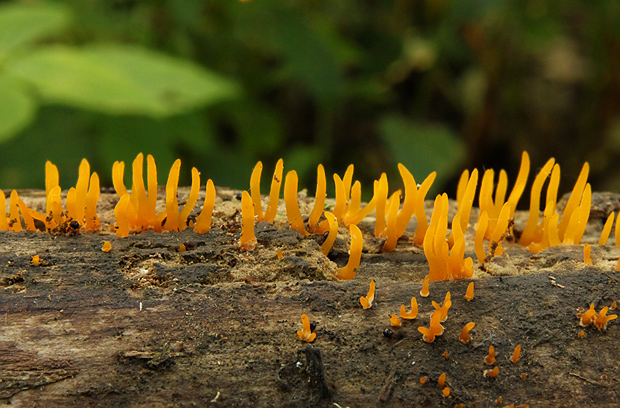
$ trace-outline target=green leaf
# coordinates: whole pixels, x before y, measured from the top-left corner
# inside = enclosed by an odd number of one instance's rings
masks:
[[[184,112],[196,107],[233,97],[239,91],[234,83],[193,63],[134,46],[109,45],[94,45],[81,48],[58,46],[44,48],[7,65],[7,70],[33,84],[45,101],[112,114],[134,114],[161,117]]]
[[[23,84],[8,76],[0,73],[0,142],[10,138],[30,124],[34,117],[36,105],[31,96],[26,93]]]
[[[8,3],[0,6],[0,60],[11,52],[29,44],[59,32],[66,28],[70,20],[70,13],[67,7],[57,4],[38,4]]]
[[[437,178],[431,191],[437,192],[445,180],[454,174],[461,166],[465,157],[465,145],[453,132],[443,125],[414,122],[399,116],[387,116],[380,121],[380,134],[390,149],[395,159],[406,167],[415,177],[416,181],[420,182],[433,171],[437,171]]]

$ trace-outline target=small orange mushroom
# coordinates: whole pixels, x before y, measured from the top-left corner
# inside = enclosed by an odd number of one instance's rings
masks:
[[[584,327],[588,326],[589,324],[593,322],[596,317],[596,312],[594,308],[594,303],[591,303],[589,309],[585,312],[581,314],[580,319],[580,325]]]
[[[395,327],[399,327],[402,325],[402,321],[399,319],[397,315],[393,314],[391,314],[390,317],[390,322],[391,326]]]
[[[474,322],[470,322],[465,325],[460,334],[459,339],[459,340],[465,344],[466,344],[472,340],[471,336],[469,332],[475,327],[475,323]]]
[[[420,380],[419,380],[421,384],[425,384],[428,380],[428,377],[424,376],[425,377],[421,377]]]
[[[497,376],[499,372],[499,370],[498,366],[496,366],[492,369],[486,370],[483,372],[483,376],[487,378],[493,378]]]
[[[112,248],[111,243],[109,241],[105,241],[102,246],[102,251],[108,253],[106,252],[110,252]]]
[[[450,388],[448,387],[444,387],[446,388],[443,388],[442,392],[444,396],[445,397],[449,397],[450,395]]]
[[[471,282],[468,286],[466,292],[465,296],[464,296],[467,301],[469,301],[473,300],[474,296],[474,282]]]
[[[309,320],[306,314],[302,314],[302,324],[303,328],[302,330],[298,330],[297,333],[301,340],[305,342],[311,342],[315,339],[316,335],[316,333],[312,333]]]
[[[414,296],[411,299],[411,311],[407,312],[406,309],[405,305],[401,305],[400,310],[400,317],[407,320],[415,319],[417,317],[418,313],[418,306],[417,301]]]
[[[41,261],[39,255],[34,255],[31,260],[32,264],[35,265],[40,265]]]
[[[485,358],[484,360],[485,364],[490,365],[494,364],[496,360],[495,355],[495,351],[493,346],[490,346],[489,349],[489,353]]]
[[[428,343],[432,343],[435,339],[435,335],[433,331],[429,328],[423,327],[418,327],[418,331],[420,331],[423,335],[423,340]]]
[[[446,374],[445,372],[441,374],[438,379],[438,385],[443,388],[444,387],[445,387],[446,378]]]
[[[519,345],[518,344],[515,348],[511,358],[510,359],[511,362],[514,363],[518,362],[518,361],[520,358],[521,346]]]
[[[360,302],[363,308],[367,309],[371,307],[373,303],[375,295],[375,282],[373,279],[370,283],[370,285],[369,290],[367,295],[365,298],[364,296],[360,297]]]
[[[430,324],[430,328],[436,336],[438,336],[442,335],[444,331],[444,327],[441,324],[441,320],[442,314],[441,310],[436,310],[431,316]]]
[[[604,307],[598,315],[594,321],[594,324],[597,328],[598,329],[603,331],[606,330],[608,322],[617,318],[617,315],[613,315],[607,316],[607,313],[609,309],[608,307]]]

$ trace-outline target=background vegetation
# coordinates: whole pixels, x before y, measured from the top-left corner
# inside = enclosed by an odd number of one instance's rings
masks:
[[[250,169],[262,159],[269,174],[277,158],[284,157],[286,169],[296,169],[307,187],[313,184],[317,163],[324,163],[328,172],[342,172],[350,162],[356,165],[355,179],[360,179],[367,193],[383,170],[398,181],[396,163],[403,162],[420,181],[433,169],[439,173],[435,191],[454,192],[454,182],[463,168],[506,168],[514,181],[522,150],[529,150],[535,168],[553,155],[563,167],[563,189],[567,191],[585,159],[592,165],[591,179],[595,190],[619,190],[620,182],[620,2],[605,0],[407,0],[373,1],[345,0],[263,0],[241,1],[191,0],[69,0],[61,1],[5,1],[0,4],[0,188],[43,188],[44,160],[52,160],[59,168],[63,187],[76,183],[78,162],[85,156],[102,178],[102,185],[111,185],[111,170],[114,160],[131,161],[138,152],[152,153],[160,166],[160,184],[174,158],[181,157],[187,184],[191,165],[220,185],[248,189]]]

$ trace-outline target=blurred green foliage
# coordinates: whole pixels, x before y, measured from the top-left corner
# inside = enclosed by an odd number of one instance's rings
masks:
[[[554,155],[564,169],[563,191],[569,189],[584,160],[590,160],[594,189],[620,189],[620,71],[620,2],[605,0],[582,2],[571,0],[406,0],[363,2],[355,0],[254,0],[248,1],[182,0],[69,0],[41,2],[3,2],[0,7],[0,188],[42,188],[44,161],[50,159],[59,167],[63,187],[75,183],[79,161],[86,156],[108,186],[114,160],[129,162],[140,152],[153,154],[160,166],[160,184],[175,157],[183,158],[185,183],[192,165],[218,184],[248,189],[250,172],[257,160],[263,160],[267,174],[281,156],[287,169],[296,169],[304,185],[312,189],[317,163],[324,163],[328,172],[342,172],[350,162],[356,165],[355,178],[361,180],[366,195],[371,194],[372,182],[385,170],[398,188],[397,162],[403,162],[420,182],[432,170],[439,171],[433,192],[452,191],[462,168],[506,168],[514,181],[522,150],[529,150],[535,168]]]

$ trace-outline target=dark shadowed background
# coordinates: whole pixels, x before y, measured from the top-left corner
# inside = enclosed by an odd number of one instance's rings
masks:
[[[284,158],[285,170],[297,169],[302,185],[313,193],[317,163],[324,163],[327,173],[343,173],[348,163],[356,164],[354,178],[361,181],[366,198],[372,193],[372,181],[387,171],[392,190],[400,184],[396,163],[403,162],[420,182],[434,169],[439,173],[432,193],[447,191],[453,198],[458,177],[463,168],[506,168],[513,183],[523,150],[529,151],[534,171],[553,155],[563,168],[561,193],[570,189],[584,161],[590,161],[593,190],[620,190],[620,2],[605,0],[465,0],[371,1],[349,0],[263,0],[241,1],[177,0],[70,0],[62,1],[0,1],[0,188],[44,188],[44,162],[49,159],[59,167],[63,189],[75,184],[79,161],[85,156],[109,187],[113,161],[124,160],[128,166],[138,152],[153,154],[159,166],[159,178],[162,185],[174,158],[182,158],[182,183],[188,185],[191,165],[217,185],[248,189],[251,169],[259,159],[265,164],[263,180],[267,180],[278,157]]]

